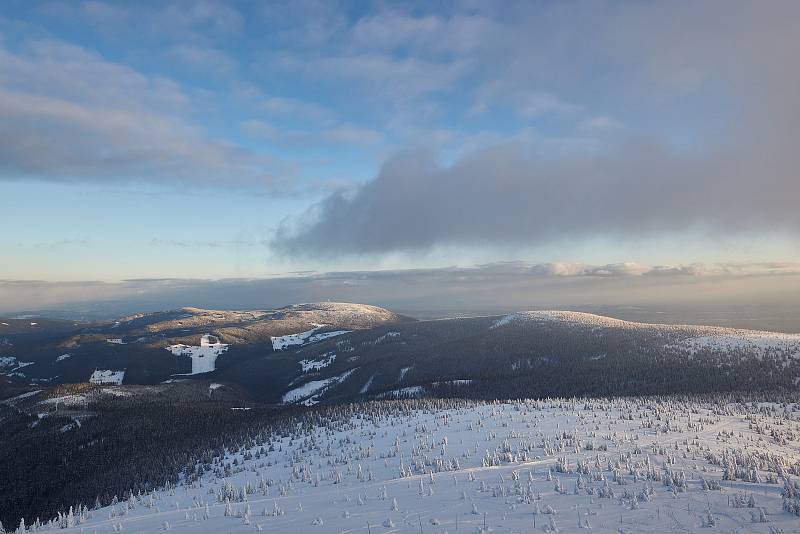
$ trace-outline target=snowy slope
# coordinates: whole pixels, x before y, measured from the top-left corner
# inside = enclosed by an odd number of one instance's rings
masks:
[[[285,434],[276,433],[246,449],[216,459],[202,478],[171,488],[121,499],[117,504],[93,511],[75,510],[58,519],[68,533],[121,531],[154,534],[167,530],[196,533],[292,532],[296,533],[351,532],[367,533],[520,532],[751,532],[758,533],[797,532],[800,518],[786,510],[800,505],[797,499],[782,500],[783,481],[778,473],[796,478],[800,471],[800,407],[764,404],[752,412],[743,405],[639,399],[603,401],[565,400],[480,404],[465,402],[411,407],[401,403],[381,405],[380,410],[364,404],[364,412]]]
[[[310,381],[285,393],[282,398],[282,402],[285,404],[295,403],[299,402],[307,406],[316,405],[319,401],[319,396],[328,389],[345,381],[355,370],[351,370],[341,374],[327,379]]]
[[[189,356],[192,361],[192,375],[214,371],[217,358],[228,349],[228,345],[219,342],[216,337],[209,334],[202,335],[200,346],[192,346],[181,344],[171,345],[165,348],[175,355],[182,355]],[[213,337],[214,341],[210,341]]]
[[[794,334],[708,326],[652,324],[627,321],[581,312],[544,310],[521,312],[506,315],[493,323],[492,329],[516,325],[524,327],[526,323],[565,325],[582,329],[605,329],[624,330],[640,333],[652,337],[662,337],[666,340],[676,339],[676,342],[667,341],[662,345],[691,355],[701,351],[744,352],[760,357],[779,354],[793,359],[800,358],[800,334]]]
[[[340,330],[328,332],[317,332],[328,325],[320,324],[315,324],[313,329],[297,333],[280,336],[274,336],[270,338],[274,350],[282,350],[294,346],[300,346],[321,341],[333,337],[348,333],[350,331],[344,330]]]

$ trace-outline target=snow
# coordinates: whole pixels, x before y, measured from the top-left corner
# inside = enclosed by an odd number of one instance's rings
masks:
[[[332,364],[335,360],[337,355],[333,352],[329,352],[323,355],[323,359],[319,360],[310,360],[304,359],[299,361],[303,373],[306,373],[310,371],[317,371],[326,367]]]
[[[34,364],[34,362],[21,362],[15,357],[5,356],[0,358],[0,370],[8,376],[25,376],[20,373],[16,372],[23,368]]]
[[[390,338],[400,337],[400,332],[396,331],[389,331],[384,334],[371,341],[365,342],[363,344],[377,345]]]
[[[762,356],[769,353],[780,351],[784,352],[792,358],[800,357],[800,334],[791,334],[742,330],[727,333],[699,336],[686,339],[680,345],[692,354],[702,350],[745,351]]]
[[[433,382],[433,386],[446,385],[469,385],[474,381],[471,379],[455,379],[457,380],[452,380],[440,382]]]
[[[95,370],[88,381],[93,384],[113,384],[118,385],[122,384],[125,372],[124,370]]]
[[[220,344],[219,338],[211,334],[208,333],[201,336],[201,342],[200,347],[211,347]]]
[[[21,400],[28,398],[37,394],[43,390],[33,390],[2,401],[0,404],[13,404]]]
[[[362,387],[359,392],[361,394],[365,394],[368,392],[372,385],[375,377],[374,373],[373,375],[371,375],[368,381]]]
[[[287,404],[295,403],[302,400],[304,404],[308,405],[317,404],[319,396],[327,390],[345,381],[355,370],[355,368],[344,373],[327,379],[311,381],[291,390],[283,395],[282,399],[282,403]]]
[[[116,397],[131,397],[135,394],[128,390],[115,387],[111,387],[102,389],[102,393],[108,395]]]
[[[68,407],[79,406],[84,406],[87,401],[86,395],[74,394],[48,398],[40,402],[39,404],[63,405]]]
[[[209,389],[212,391],[216,390],[220,388],[224,387],[223,384],[216,383],[212,383],[209,385]]]
[[[422,396],[425,392],[424,388],[420,386],[410,386],[392,390],[381,394],[377,397],[384,399],[391,398],[395,399],[402,398],[414,398]]]
[[[63,361],[73,356],[69,353],[65,353],[57,357],[55,361],[58,362]]]
[[[107,342],[111,344],[115,344],[122,345],[127,344],[120,338],[109,338],[111,339],[106,339]]]
[[[528,323],[551,323],[595,330],[610,329],[619,329],[636,331],[653,338],[663,338],[662,343],[665,348],[692,356],[702,351],[715,351],[730,355],[735,352],[751,354],[762,360],[766,356],[782,358],[784,365],[789,365],[791,360],[800,358],[800,334],[794,334],[710,326],[653,324],[627,321],[581,312],[543,310],[512,313],[494,322],[490,328],[494,329],[512,325],[524,325]],[[603,359],[606,354],[597,354],[590,359]]]
[[[217,358],[228,349],[229,345],[225,344],[219,342],[218,338],[210,334],[206,334],[201,337],[201,346],[193,346],[182,344],[171,345],[165,348],[176,356],[189,356],[192,361],[192,372],[187,374],[192,375],[214,371]],[[216,342],[211,341],[213,337]]]
[[[315,334],[312,335],[308,338],[307,343],[313,343],[317,342],[333,337],[338,336],[349,333],[349,330],[338,330],[334,331]]]
[[[398,381],[399,382],[403,381],[406,375],[411,371],[412,367],[405,367],[400,370]]]
[[[512,313],[503,317],[494,323],[490,328],[497,328],[511,324],[517,323],[534,322],[553,322],[568,323],[577,325],[611,327],[642,326],[654,326],[641,323],[636,323],[588,313],[567,311],[541,310],[537,311],[528,311]]]
[[[328,325],[315,325],[315,328],[303,332],[281,336],[274,336],[270,338],[273,346],[273,350],[282,350],[291,346],[300,346],[324,340],[333,337],[348,333],[348,330],[339,330],[330,332],[316,333],[319,330]]]
[[[117,531],[158,534],[165,529],[199,534],[267,532],[276,533],[416,533],[437,534],[462,532],[531,533],[541,532],[656,533],[749,532],[762,534],[798,532],[799,518],[783,510],[782,480],[768,481],[779,470],[797,472],[800,447],[796,429],[800,421],[799,405],[754,407],[739,404],[661,398],[596,400],[576,399],[482,403],[464,401],[436,404],[383,403],[379,408],[310,425],[299,425],[295,431],[269,435],[266,441],[227,455],[199,480],[104,507],[78,519],[78,525],[58,531],[68,534]],[[723,480],[723,464],[733,465],[737,457],[751,480]],[[234,463],[238,463],[226,474],[218,465]]]

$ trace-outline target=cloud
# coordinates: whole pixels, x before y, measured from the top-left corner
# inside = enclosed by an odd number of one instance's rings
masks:
[[[800,214],[795,199],[800,198],[800,107],[796,95],[800,88],[800,72],[786,68],[800,52],[797,36],[800,3],[736,4],[742,9],[728,9],[711,2],[664,4],[621,3],[604,10],[598,2],[586,14],[572,4],[561,4],[551,9],[528,10],[522,5],[511,9],[504,33],[476,52],[483,79],[495,75],[514,95],[533,95],[535,116],[571,100],[562,95],[581,95],[575,105],[586,109],[586,101],[624,101],[642,124],[613,129],[610,120],[579,117],[578,130],[605,130],[585,147],[552,154],[537,141],[523,136],[465,153],[453,163],[441,163],[438,154],[425,150],[404,151],[387,160],[374,179],[351,193],[335,193],[280,228],[274,240],[274,249],[286,255],[333,256],[428,250],[436,246],[537,245],[575,238],[608,237],[644,237],[698,231],[713,235],[800,234]],[[514,108],[525,111],[522,101],[511,101]],[[372,72],[367,63],[358,67],[359,72]],[[558,100],[540,97],[558,93]]]
[[[310,223],[295,222],[282,225],[273,243],[276,250],[289,255],[332,256],[353,253],[383,253],[399,250],[425,250],[439,244],[478,245],[495,243],[540,244],[567,238],[605,236],[644,236],[701,228],[729,234],[783,230],[800,231],[800,213],[793,207],[800,191],[792,166],[781,167],[777,156],[767,174],[753,168],[735,151],[698,156],[677,153],[662,146],[630,141],[611,153],[555,159],[537,155],[535,148],[509,143],[470,153],[449,167],[438,164],[430,153],[418,151],[401,154],[386,162],[376,178],[351,194],[335,193],[320,203],[306,216]]]
[[[187,39],[214,38],[229,36],[243,29],[245,22],[244,16],[234,7],[228,3],[215,1],[181,2],[158,2],[154,5],[139,5],[133,6],[117,3],[91,0],[79,3],[69,3],[53,4],[45,11],[61,18],[84,20],[109,38],[129,38],[133,36],[141,38],[143,34],[160,38],[167,37]]]
[[[186,44],[178,44],[171,50],[170,55],[182,64],[194,70],[204,73],[213,72],[219,74],[226,74],[236,69],[237,63],[234,59],[227,54],[217,49],[211,47],[190,45]]]
[[[289,190],[285,179],[291,178],[291,170],[269,157],[211,137],[191,120],[189,113],[193,100],[168,78],[144,75],[128,67],[111,62],[90,51],[58,41],[29,41],[20,52],[0,47],[0,179],[11,180],[27,178],[64,182],[81,180],[106,183],[117,181],[163,182],[165,178],[181,182],[201,184],[251,185]]]
[[[352,146],[365,146],[378,144],[384,141],[384,135],[380,131],[347,123],[310,130],[305,130],[282,128],[258,119],[249,119],[240,125],[243,131],[254,136],[285,144],[342,144]]]
[[[789,317],[795,318],[800,295],[800,263],[701,264],[674,266],[648,266],[631,263],[596,265],[568,263],[533,264],[524,262],[503,262],[468,267],[315,273],[304,272],[259,279],[138,279],[113,283],[87,282],[0,281],[0,313],[40,309],[80,311],[91,317],[110,317],[147,310],[171,309],[186,306],[226,309],[264,309],[293,303],[327,300],[373,303],[412,314],[491,313],[540,308],[583,308],[600,301],[603,305],[685,305],[690,310],[723,303],[745,303],[749,306],[791,306]],[[675,317],[686,322],[689,316],[681,314]]]
[[[495,79],[484,83],[477,89],[476,99],[469,111],[473,114],[487,113],[492,108],[503,108],[511,111],[518,116],[525,119],[539,118],[546,115],[575,115],[581,111],[581,107],[563,100],[553,93],[532,89],[524,85],[520,85],[511,80],[499,80]]]

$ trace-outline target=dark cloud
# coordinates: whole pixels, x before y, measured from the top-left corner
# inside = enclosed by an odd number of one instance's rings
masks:
[[[389,158],[375,178],[353,192],[332,194],[302,216],[284,223],[274,239],[274,248],[284,254],[320,256],[426,250],[437,245],[540,244],[565,238],[643,236],[697,230],[721,235],[779,232],[799,233],[800,223],[798,170],[800,161],[800,70],[789,68],[800,53],[800,4],[794,2],[730,3],[616,3],[612,5],[589,3],[590,9],[562,3],[550,10],[512,9],[519,21],[504,21],[502,36],[487,26],[487,45],[472,53],[481,60],[484,77],[503,79],[497,90],[478,92],[479,108],[492,107],[489,97],[515,103],[526,93],[536,95],[543,89],[569,95],[584,109],[586,99],[598,106],[633,111],[639,122],[586,145],[557,152],[539,138],[520,137],[468,152],[451,164],[440,164],[437,155],[425,150],[408,151]],[[524,27],[531,21],[540,32]]]

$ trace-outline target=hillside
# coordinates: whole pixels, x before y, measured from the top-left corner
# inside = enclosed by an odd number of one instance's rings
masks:
[[[106,472],[105,462],[88,488],[73,488],[70,504],[29,509],[26,517],[6,509],[7,520],[69,533],[127,531],[154,534],[167,530],[204,533],[287,532],[441,533],[446,532],[662,532],[794,532],[800,513],[800,407],[794,398],[757,401],[720,396],[703,398],[668,397],[658,398],[525,400],[497,403],[450,400],[398,401],[323,408],[265,419],[235,417],[242,432],[220,437],[212,428],[195,437],[200,445],[188,450],[179,435],[171,448],[184,450],[182,474],[161,479],[141,477],[128,487],[112,475],[127,469],[125,464]],[[85,453],[71,454],[68,465],[51,467],[38,491],[64,488],[51,483],[88,459]],[[105,443],[91,442],[91,432],[74,426],[59,433],[90,448],[105,449]],[[0,467],[6,480],[15,480],[24,472],[14,464]],[[150,459],[170,457],[154,448]]]
[[[416,321],[374,307],[326,303],[298,305],[265,312],[233,312],[190,309],[139,315],[103,325],[77,325],[70,331],[9,334],[0,348],[0,422],[7,436],[0,443],[0,455],[17,459],[1,464],[0,479],[13,481],[14,491],[0,497],[2,517],[61,517],[56,523],[100,531],[176,529],[199,532],[244,529],[323,531],[328,528],[375,531],[410,531],[441,532],[458,524],[480,527],[484,510],[493,530],[517,532],[534,520],[569,531],[565,517],[544,512],[586,506],[584,526],[609,532],[621,510],[623,526],[632,531],[650,526],[692,531],[710,519],[700,511],[711,504],[713,519],[733,529],[749,517],[741,510],[720,509],[741,486],[731,484],[724,500],[714,487],[733,461],[771,524],[783,524],[779,484],[762,484],[770,476],[800,475],[796,399],[800,370],[800,335],[702,326],[646,324],[569,311],[530,311],[498,316]],[[655,512],[676,518],[653,523],[653,495],[646,481],[670,481]],[[674,395],[641,399],[603,400],[613,396]],[[102,510],[75,510],[98,499]],[[741,466],[760,465],[756,479]],[[676,457],[688,481],[673,471]],[[152,492],[167,483],[185,487]],[[547,401],[566,397],[586,397],[580,401]],[[234,500],[225,482],[239,488]],[[604,502],[624,506],[610,513]],[[344,502],[332,496],[345,487]],[[87,384],[89,375],[101,377],[97,384]],[[397,499],[396,511],[382,501]],[[695,513],[678,514],[688,504]],[[53,378],[36,378],[45,369]],[[731,399],[755,399],[746,405]]]
[[[115,371],[95,375],[121,377],[123,384],[155,385],[178,378],[195,377],[235,385],[259,402],[311,404],[412,396],[466,396],[472,398],[501,398],[585,395],[624,395],[797,388],[800,383],[800,335],[704,326],[636,323],[592,314],[564,311],[532,311],[496,316],[416,321],[381,308],[358,304],[316,303],[262,311],[223,311],[192,308],[127,317],[106,325],[72,326],[76,330],[5,335],[0,341],[0,373],[11,382],[2,388],[18,395],[20,387],[45,388],[59,384],[86,382],[95,370]]]
[[[0,374],[19,382],[42,386],[87,381],[94,370],[124,370],[126,384],[156,384],[177,375],[210,372],[219,367],[243,361],[253,356],[273,352],[273,340],[303,332],[314,331],[300,345],[327,338],[334,332],[346,332],[411,321],[411,319],[378,307],[358,304],[324,302],[299,304],[271,310],[237,311],[190,308],[129,316],[110,323],[96,324],[66,323],[62,321],[26,320],[4,320],[0,328]],[[216,340],[216,347],[205,347],[203,341],[210,336]],[[212,353],[215,361],[201,360],[205,353]]]
[[[795,389],[800,381],[800,335],[703,326],[643,324],[583,313],[555,311],[533,311],[502,316],[423,321],[345,334],[289,353],[280,364],[294,363],[298,376],[282,391],[267,398],[274,402],[287,399],[303,403],[335,402],[350,398],[381,398],[413,395],[460,396],[487,398],[541,397],[571,395],[605,395],[774,389]],[[231,380],[264,374],[271,358],[256,358],[221,373]]]

